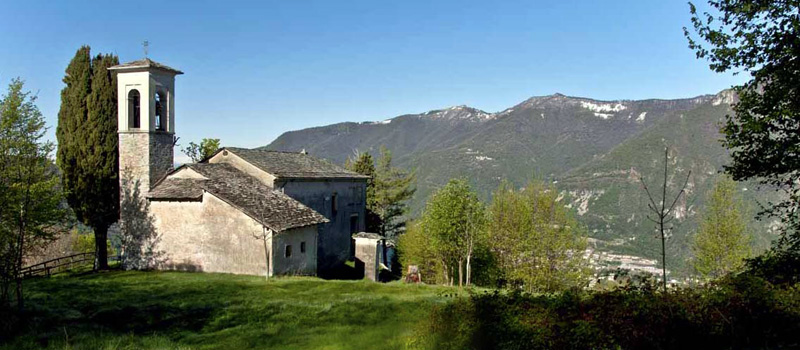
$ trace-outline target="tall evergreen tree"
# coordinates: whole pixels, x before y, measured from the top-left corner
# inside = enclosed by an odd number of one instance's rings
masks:
[[[382,145],[375,170],[372,195],[368,197],[368,206],[380,219],[380,225],[377,232],[382,235],[389,238],[395,238],[404,232],[406,222],[402,219],[408,208],[407,201],[412,198],[416,190],[413,186],[415,179],[415,175],[392,165],[392,152]]]
[[[375,179],[376,173],[375,164],[373,158],[369,152],[357,153],[355,159],[347,159],[345,166],[347,169],[353,171],[362,175],[369,176],[367,180],[366,191],[367,205],[365,222],[366,220],[366,231],[376,233],[380,232],[381,228],[381,218],[374,212],[372,206],[368,204],[370,203],[370,198],[375,197]]]
[[[68,66],[64,80],[66,86],[62,91],[62,98],[57,135],[59,147],[57,160],[63,174],[63,185],[67,195],[67,200],[79,220],[94,229],[98,268],[103,269],[107,268],[107,235],[108,227],[118,220],[119,205],[118,150],[117,121],[117,100],[116,79],[107,68],[120,63],[115,55],[98,55],[91,59],[89,46],[85,46],[80,48]]]

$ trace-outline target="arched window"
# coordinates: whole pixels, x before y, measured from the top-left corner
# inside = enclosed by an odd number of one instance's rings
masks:
[[[154,95],[155,103],[155,130],[165,130],[165,119],[164,117],[166,110],[164,106],[166,102],[166,99],[163,92],[159,91]]]
[[[129,92],[128,97],[128,111],[129,121],[132,128],[141,128],[140,107],[140,95],[138,91],[134,89]]]

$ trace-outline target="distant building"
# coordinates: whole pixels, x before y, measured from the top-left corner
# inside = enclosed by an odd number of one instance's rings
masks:
[[[326,272],[343,264],[353,254],[350,250],[351,234],[365,230],[366,177],[302,152],[285,152],[227,147],[196,164],[185,164],[173,170],[173,150],[175,142],[175,76],[183,72],[145,58],[108,68],[116,74],[118,87],[119,166],[121,179],[128,177],[139,182],[140,190],[150,203],[150,209],[160,241],[157,248],[164,253],[165,262],[159,268],[260,275],[293,274],[313,275]],[[266,242],[255,237],[266,236]],[[266,256],[270,257],[270,267],[266,262]]]

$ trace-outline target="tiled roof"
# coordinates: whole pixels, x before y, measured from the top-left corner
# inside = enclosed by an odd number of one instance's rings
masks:
[[[110,70],[128,70],[148,68],[155,68],[171,72],[177,74],[183,74],[183,72],[152,60],[145,58],[146,59],[137,60],[121,64],[107,68]]]
[[[293,228],[328,222],[325,217],[308,207],[280,192],[274,190],[252,177],[225,163],[200,163],[185,165],[208,179],[166,178],[155,186],[149,193],[148,198],[156,200],[195,199],[202,195],[203,190],[216,196],[274,231],[278,232]]]
[[[203,193],[203,182],[208,180],[200,179],[172,178],[167,178],[157,184],[148,194],[148,198],[167,200],[172,199],[178,200],[182,199],[197,200],[201,200]]]
[[[292,152],[274,151],[262,149],[251,149],[227,147],[219,151],[229,151],[262,170],[280,178],[325,179],[323,178],[342,179],[367,179],[368,177],[345,169],[342,167],[321,159],[299,152]]]

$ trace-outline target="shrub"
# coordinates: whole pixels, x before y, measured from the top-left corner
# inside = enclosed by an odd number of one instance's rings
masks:
[[[492,292],[475,294],[436,308],[427,322],[420,326],[415,346],[422,349],[678,349],[705,348],[718,349],[741,348],[792,348],[800,346],[800,285],[778,287],[757,276],[742,273],[703,287],[674,289],[665,294],[649,288],[627,287],[605,292],[572,291],[549,295]]]

